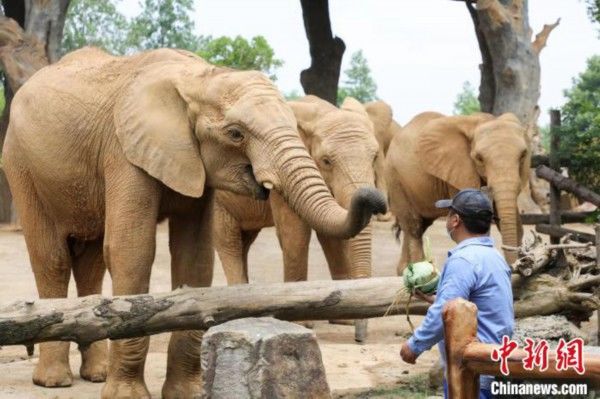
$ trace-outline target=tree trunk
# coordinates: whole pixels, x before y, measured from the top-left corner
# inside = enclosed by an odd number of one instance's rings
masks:
[[[4,76],[5,107],[0,122],[0,150],[2,147],[8,125],[11,102],[15,92],[39,69],[60,58],[60,47],[65,19],[70,0],[3,0],[5,15],[0,20],[0,63]],[[0,171],[0,222],[18,224],[18,220],[8,185],[4,173]]]
[[[19,301],[7,306],[0,307],[0,345],[12,345],[46,341],[74,341],[84,345],[105,338],[116,339],[148,335],[175,330],[206,329],[210,326],[238,318],[272,316],[284,320],[326,320],[333,319],[379,317],[388,312],[394,314],[405,312],[409,295],[400,276],[368,279],[302,282],[294,283],[258,284],[203,288],[186,288],[160,294],[147,294],[108,298],[96,295],[71,299],[62,299]],[[412,298],[410,309],[412,314],[425,314],[429,304]]]
[[[540,95],[540,66],[539,55],[547,40],[549,35],[559,22],[545,26],[532,42],[532,32],[528,19],[528,0],[478,0],[476,3],[470,0],[464,0],[474,24],[477,39],[482,57],[479,99],[482,111],[497,115],[508,112],[514,113],[524,125],[529,126],[528,132],[530,136],[532,152],[538,154],[543,152],[539,131],[536,124],[539,112],[538,103]],[[542,192],[530,192],[539,188],[537,184],[530,184],[530,188],[524,190],[528,198],[521,201],[522,204],[531,203],[531,197],[540,201],[545,197]],[[537,203],[541,208],[545,207],[547,203]],[[535,178],[532,173],[530,181]]]
[[[345,45],[342,39],[332,34],[328,5],[328,0],[301,0],[305,30],[309,44],[311,59],[311,66],[301,72],[300,80],[306,94],[313,94],[335,105],[337,104],[337,93],[342,59],[345,49]]]

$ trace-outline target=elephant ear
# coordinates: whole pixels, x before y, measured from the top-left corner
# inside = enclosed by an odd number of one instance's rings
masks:
[[[311,140],[317,125],[317,120],[320,115],[320,108],[318,103],[313,101],[288,101],[288,105],[292,108],[296,119],[299,133],[306,147],[310,148]]]
[[[369,117],[373,123],[374,127],[374,131],[378,141],[383,148],[383,152],[386,153],[392,138],[391,125],[393,121],[393,112],[391,107],[383,101],[379,100],[365,104],[364,106]]]
[[[202,197],[206,176],[192,122],[188,116],[188,105],[180,92],[186,71],[173,65],[158,65],[154,64],[139,75],[126,89],[124,95],[116,105],[114,117],[117,138],[128,161],[137,166],[172,189],[186,196]]]
[[[474,132],[474,124],[466,123],[464,119],[470,117],[440,117],[429,121],[424,125],[417,140],[416,147],[417,156],[426,172],[446,182],[458,190],[468,188],[480,188],[481,180],[471,156],[471,142]]]

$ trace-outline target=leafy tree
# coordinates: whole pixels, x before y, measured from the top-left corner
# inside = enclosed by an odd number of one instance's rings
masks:
[[[589,15],[592,20],[597,22],[600,23],[600,0],[587,0],[588,6],[588,11]]]
[[[189,14],[193,11],[193,0],[143,0],[140,4],[142,8],[141,13],[132,20],[127,43],[134,49],[143,50],[161,48],[179,48],[194,51],[198,50],[199,39],[194,33],[195,25]]]
[[[468,115],[472,114],[481,110],[479,101],[474,88],[469,81],[465,81],[463,84],[461,93],[459,93],[454,104],[453,115]]]
[[[377,92],[377,86],[371,75],[371,71],[367,61],[363,54],[362,49],[352,54],[349,68],[344,71],[346,78],[344,85],[339,88],[337,101],[340,105],[348,95],[355,98],[362,103],[377,99],[376,90]]]
[[[595,55],[588,60],[586,70],[573,80],[573,87],[564,92],[567,100],[562,109],[561,148],[562,155],[570,159],[570,173],[577,181],[595,191],[600,193],[600,163],[598,159],[600,152],[600,55]]]
[[[114,54],[123,54],[126,49],[126,43],[127,31],[129,27],[127,19],[117,9],[115,4],[121,0],[71,0],[67,15],[63,32],[62,51],[65,53],[88,45],[100,47]]]
[[[255,36],[249,41],[239,35],[234,38],[224,36],[213,39],[212,37],[206,37],[200,40],[198,54],[205,59],[210,62],[217,65],[226,66],[242,70],[258,70],[263,72],[268,75],[272,80],[276,80],[275,69],[283,65],[283,61],[279,59],[275,58],[274,51],[263,36]]]
[[[285,93],[284,94],[285,99],[289,101],[298,99],[303,96],[302,95],[297,89],[294,89],[289,92]]]

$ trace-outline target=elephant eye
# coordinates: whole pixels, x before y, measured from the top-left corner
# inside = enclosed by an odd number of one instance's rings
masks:
[[[332,163],[331,159],[327,157],[323,157],[321,158],[321,162],[324,166],[328,167],[331,167]]]
[[[228,129],[227,133],[230,139],[235,142],[241,142],[244,138],[244,136],[240,130],[235,128],[232,128]]]
[[[475,157],[477,162],[483,163],[483,159],[482,155],[478,153]]]

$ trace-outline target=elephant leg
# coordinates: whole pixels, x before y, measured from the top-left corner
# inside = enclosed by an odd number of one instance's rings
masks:
[[[317,233],[317,237],[320,243],[327,261],[331,276],[333,280],[350,279],[350,264],[347,253],[347,241],[339,239],[324,236]]]
[[[308,270],[308,252],[311,233],[310,227],[284,202],[283,198],[275,193],[271,193],[271,205],[274,223],[276,227],[277,235],[281,247],[283,252],[284,270],[284,282],[306,281]]]
[[[260,232],[260,228],[255,230],[245,230],[241,232],[242,244],[242,251],[244,274],[249,281],[248,258],[249,250],[252,244],[256,239]]]
[[[112,278],[113,295],[122,295],[147,293],[149,289],[150,273],[155,254],[156,236],[156,228],[160,195],[160,189],[157,182],[149,177],[142,171],[129,165],[122,165],[118,178],[113,180],[107,179],[106,194],[106,210],[104,252],[104,259]],[[102,399],[117,398],[149,398],[150,396],[144,381],[144,368],[149,342],[149,336],[140,338],[113,340],[110,345],[107,379],[101,394]]]
[[[213,276],[214,260],[214,252],[212,244],[211,207],[208,199],[198,200],[198,209],[193,210],[193,215],[188,214],[173,216],[169,218],[169,237],[171,257],[172,289],[185,285],[193,287],[206,287],[211,285]],[[198,398],[202,395],[200,353],[202,336],[204,331],[198,330],[174,331],[169,341],[166,379],[162,389],[162,395],[164,399],[187,398]],[[210,195],[205,192],[204,196]]]
[[[248,276],[244,261],[243,248],[242,229],[238,222],[227,210],[220,206],[217,201],[214,211],[214,224],[213,228],[215,248],[220,259],[226,278],[228,285],[243,284],[249,283]]]
[[[85,243],[84,251],[78,256],[73,259],[73,273],[77,288],[78,296],[82,297],[95,294],[101,294],[105,268],[103,257],[103,243],[101,238],[97,240]],[[80,376],[84,379],[93,382],[102,382],[106,380],[107,366],[107,340],[101,340],[84,347],[80,345],[79,349],[81,353],[82,359],[80,370]]]
[[[40,202],[30,181],[21,175],[13,177],[8,169],[7,175],[11,184],[11,191],[21,218],[21,223],[39,296],[43,299],[50,298],[63,298],[67,296],[72,263],[68,248],[66,237],[59,234],[54,223],[47,215],[43,206]],[[39,358],[33,373],[33,382],[38,385],[49,387],[63,387],[72,385],[72,375],[69,363],[69,342],[46,342],[39,345]]]

